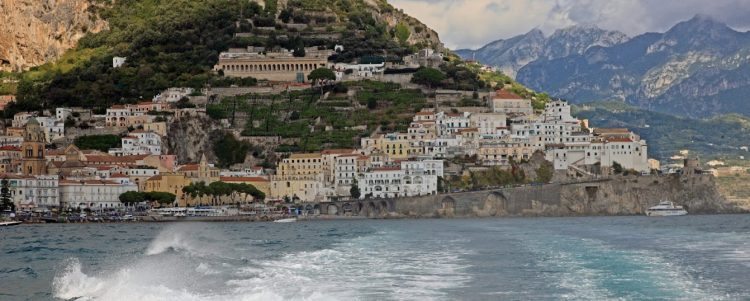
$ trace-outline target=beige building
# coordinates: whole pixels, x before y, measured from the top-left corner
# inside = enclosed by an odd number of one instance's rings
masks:
[[[491,106],[492,112],[509,114],[524,115],[533,115],[533,109],[531,104],[531,100],[523,98],[511,92],[504,90],[497,90],[491,101]]]
[[[188,204],[187,200],[183,197],[183,193],[182,191],[183,187],[190,185],[191,181],[182,174],[168,173],[161,173],[146,180],[145,189],[146,192],[158,191],[171,193],[176,195],[176,200],[180,206],[187,206]]]
[[[292,200],[309,202],[310,201],[322,200],[322,190],[325,182],[323,163],[323,157],[321,153],[311,153],[309,154],[293,154],[288,158],[282,160],[277,169],[277,174],[271,178],[271,184],[270,191],[271,198],[278,199],[288,198]]]
[[[218,181],[220,176],[220,170],[217,168],[208,164],[205,154],[203,154],[199,163],[197,164],[190,164],[184,165],[177,169],[177,173],[181,174],[190,179],[193,183],[202,182],[209,184],[213,182]]]
[[[214,71],[222,71],[225,76],[236,77],[250,77],[275,81],[288,81],[305,82],[309,73],[314,70],[322,67],[326,67],[328,57],[333,53],[329,50],[319,50],[315,47],[305,49],[306,55],[303,57],[295,57],[291,51],[269,52],[264,53],[258,49],[249,46],[248,49],[231,49],[220,54],[218,64],[214,66]]]

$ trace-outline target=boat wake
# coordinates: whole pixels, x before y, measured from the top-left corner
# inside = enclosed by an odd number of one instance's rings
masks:
[[[114,263],[112,268],[100,268],[94,271],[78,258],[68,260],[54,279],[54,297],[67,300],[137,300],[141,301],[172,300],[332,300],[412,298],[421,300],[446,298],[444,291],[461,287],[469,278],[464,272],[465,265],[461,262],[459,245],[443,242],[438,246],[419,248],[414,244],[425,244],[408,237],[378,232],[336,243],[319,250],[306,250],[281,254],[251,255],[265,250],[239,248],[229,240],[220,239],[205,226],[186,227],[180,226],[163,229],[140,256]]]

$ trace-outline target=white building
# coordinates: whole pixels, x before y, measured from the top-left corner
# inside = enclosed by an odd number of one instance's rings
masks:
[[[336,81],[340,81],[345,79],[350,76],[355,77],[360,79],[365,78],[371,78],[377,75],[383,74],[385,70],[385,63],[369,64],[351,64],[339,63],[331,66],[331,68],[334,72],[336,76]]]
[[[377,168],[373,168],[369,171],[363,173],[358,183],[362,194],[360,198],[393,198],[437,194],[438,178],[443,176],[443,160],[424,160],[422,161],[402,161],[399,166],[389,166]]]
[[[11,196],[17,208],[22,209],[31,209],[39,207],[47,208],[60,207],[59,191],[58,190],[59,180],[57,175],[26,176],[12,175],[6,175],[9,181]]]
[[[161,155],[161,137],[157,134],[153,132],[137,130],[130,132],[130,136],[122,137],[121,139],[122,147],[110,149],[108,153],[115,156],[144,155]]]
[[[103,210],[121,208],[125,205],[119,201],[119,196],[128,191],[138,191],[136,184],[122,184],[111,181],[101,180],[83,180],[79,181],[63,180],[60,183],[60,202],[63,207],[72,208],[79,208],[83,209],[88,208],[92,210]]]
[[[513,93],[503,90],[498,90],[491,101],[491,108],[493,112],[499,113],[523,115],[533,115],[533,109],[530,100],[521,97]]]
[[[183,98],[183,97],[187,97],[195,92],[194,88],[184,87],[172,87],[162,92],[154,97],[152,101],[159,103],[159,102],[164,103],[171,103],[176,102]]]
[[[55,115],[56,120],[59,122],[64,122],[67,118],[71,116],[73,111],[72,110],[71,108],[64,108],[60,107],[62,108],[56,108]]]
[[[507,115],[504,113],[472,113],[469,117],[471,127],[478,128],[480,135],[496,135],[499,129],[507,129]]]
[[[113,68],[118,68],[122,66],[123,66],[127,59],[126,57],[119,57],[115,56],[114,58],[113,56]]]
[[[15,114],[13,119],[12,122],[12,126],[17,128],[21,128],[25,126],[25,125],[30,119],[31,118],[35,116],[36,115],[28,112],[20,112],[16,114]]]
[[[455,134],[460,130],[465,129],[470,127],[470,119],[469,117],[471,114],[467,112],[461,113],[451,113],[439,112],[436,117],[437,119],[437,126],[438,136],[442,136],[441,137]]]
[[[36,117],[36,121],[37,120],[44,131],[45,132],[46,142],[49,143],[58,139],[66,137],[65,136],[64,122],[58,121],[56,117]]]

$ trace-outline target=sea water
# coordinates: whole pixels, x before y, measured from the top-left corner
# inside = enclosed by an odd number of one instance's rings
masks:
[[[750,215],[726,215],[661,218],[630,217],[403,220],[371,220],[280,223],[69,224],[29,225],[0,228],[0,300],[408,300],[750,300]]]

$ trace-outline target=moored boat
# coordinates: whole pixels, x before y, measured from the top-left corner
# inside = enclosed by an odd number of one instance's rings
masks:
[[[688,213],[682,206],[676,205],[672,202],[668,201],[661,201],[658,205],[651,207],[646,210],[646,216],[678,216],[687,215]]]
[[[297,220],[296,216],[295,218],[286,218],[273,221],[276,223],[285,223],[296,222]]]
[[[1,221],[0,223],[0,227],[9,226],[13,226],[21,224],[23,222],[17,221]]]

